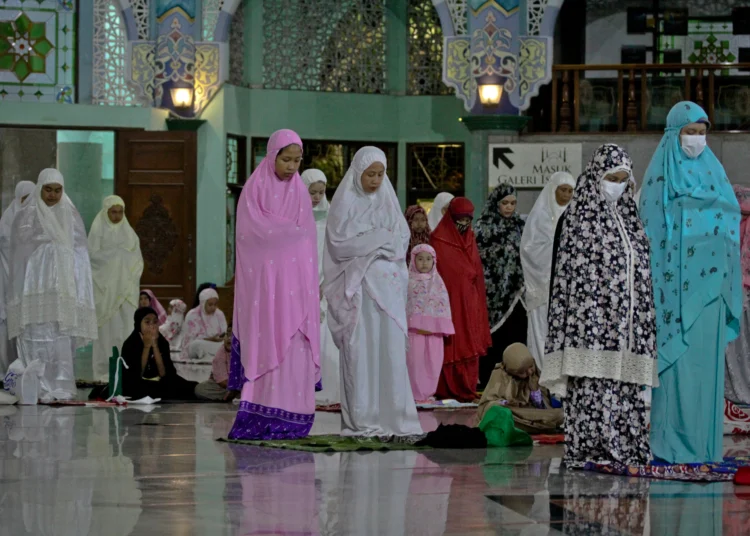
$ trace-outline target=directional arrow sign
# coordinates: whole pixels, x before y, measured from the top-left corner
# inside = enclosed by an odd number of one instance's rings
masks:
[[[582,143],[489,143],[485,155],[488,175],[487,179],[489,188],[493,188],[502,183],[507,183],[512,185],[516,188],[538,189],[544,187],[555,172],[564,171],[569,173],[576,177],[582,172]]]
[[[513,154],[513,150],[508,147],[494,147],[493,150],[493,162],[495,167],[498,167],[498,162],[501,160],[508,169],[514,169],[514,163],[509,159],[507,155]]]

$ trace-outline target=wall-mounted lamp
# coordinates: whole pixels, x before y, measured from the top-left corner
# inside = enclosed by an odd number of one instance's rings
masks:
[[[478,86],[479,99],[483,106],[488,107],[494,107],[499,105],[503,94],[503,87],[499,84],[482,84]]]
[[[173,107],[182,110],[189,110],[193,106],[194,88],[186,84],[170,88]]]

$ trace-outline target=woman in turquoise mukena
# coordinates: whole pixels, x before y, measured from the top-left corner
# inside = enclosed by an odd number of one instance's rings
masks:
[[[660,386],[653,390],[651,421],[651,446],[654,457],[671,463],[694,463],[722,461],[725,350],[728,343],[737,337],[743,307],[739,240],[740,208],[723,167],[706,143],[706,132],[710,126],[705,111],[695,103],[684,101],[673,106],[667,118],[667,128],[645,175],[640,203],[640,214],[651,243],[651,264],[657,322],[657,348]]]

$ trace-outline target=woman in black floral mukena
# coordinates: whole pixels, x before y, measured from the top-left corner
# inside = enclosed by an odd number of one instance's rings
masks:
[[[558,227],[559,239],[553,264],[553,280],[549,310],[549,327],[541,383],[564,401],[565,423],[565,466],[582,468],[586,463],[639,465],[648,463],[651,457],[645,405],[641,392],[644,386],[652,386],[656,375],[655,344],[656,332],[648,241],[633,198],[632,163],[627,153],[617,145],[607,144],[597,149],[578,181],[573,198]]]
[[[475,225],[476,240],[484,271],[490,328],[492,336],[492,345],[486,356],[480,358],[479,377],[480,390],[484,389],[490,378],[496,365],[502,362],[502,357],[507,347],[514,343],[527,344],[527,314],[521,299],[524,288],[524,280],[520,254],[521,237],[524,229],[524,221],[517,212],[517,193],[514,187],[508,184],[499,184],[490,194],[480,217]]]

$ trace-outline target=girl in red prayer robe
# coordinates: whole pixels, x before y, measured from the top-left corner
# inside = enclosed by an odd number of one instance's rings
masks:
[[[479,370],[479,358],[485,355],[491,344],[484,273],[471,223],[475,206],[466,198],[461,197],[452,199],[448,209],[449,217],[444,217],[431,235],[430,244],[435,250],[439,259],[438,270],[446,285],[448,291],[455,330],[455,335],[445,338],[444,362],[436,395],[440,399],[450,398],[465,402],[475,401]]]

